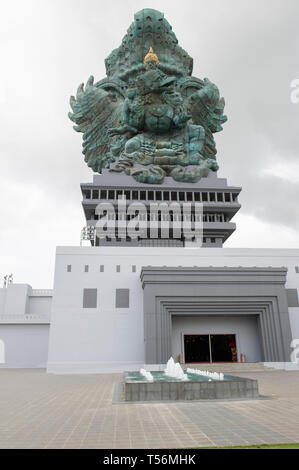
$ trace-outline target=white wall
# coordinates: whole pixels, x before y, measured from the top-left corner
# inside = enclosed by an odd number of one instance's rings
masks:
[[[41,297],[43,296],[30,296],[29,299],[29,312],[27,313],[34,315],[50,315],[52,298],[47,296]]]
[[[131,369],[140,367],[144,360],[143,292],[140,280],[140,272],[143,266],[287,266],[289,270],[287,278],[287,288],[299,288],[299,275],[295,271],[295,266],[299,266],[299,250],[289,249],[252,249],[198,248],[84,247],[57,247],[49,349],[48,372],[95,372]],[[239,351],[247,353],[249,360],[256,361],[260,358],[252,330],[252,325],[247,324],[239,334],[241,343]],[[100,299],[96,309],[82,309],[83,288],[98,288]],[[130,288],[130,309],[115,309],[115,288]],[[299,330],[299,308],[293,308],[291,325],[294,336]],[[120,274],[116,272],[116,264],[121,266]],[[84,265],[89,265],[89,272],[84,272]],[[100,273],[100,265],[105,265],[105,271]],[[71,272],[67,272],[67,264],[72,266]],[[132,265],[136,265],[136,272],[132,273]],[[253,340],[252,347],[248,344]]]
[[[299,308],[295,307],[297,308],[289,308],[289,314],[291,326],[292,334],[293,339],[299,339]]]
[[[4,340],[0,339],[0,364],[4,364],[5,362],[5,345]]]
[[[238,359],[240,362],[240,354],[245,353],[247,362],[257,362],[261,361],[261,352],[256,317],[240,316],[223,317],[219,316],[192,316],[172,316],[172,353],[175,360],[177,360],[180,353],[184,354],[183,334],[235,334],[237,347]]]
[[[49,325],[45,324],[41,325],[31,324],[0,324],[0,338],[3,342],[5,347],[5,363],[0,364],[0,368],[45,368],[47,363],[49,330]]]
[[[9,284],[7,288],[3,289],[5,296],[5,300],[3,303],[4,310],[3,313],[7,315],[23,315],[29,312],[29,295],[31,294],[32,290],[31,286],[24,284]]]
[[[5,362],[0,364],[0,367],[42,367],[46,367],[48,354],[49,324],[50,322],[50,314],[52,298],[52,291],[33,291],[30,285],[22,284],[9,284],[7,288],[0,289],[0,345],[2,340],[5,350]]]
[[[34,291],[30,285],[24,284],[19,284],[10,284],[5,288],[0,288],[0,324],[2,319],[1,316],[6,315],[12,322],[14,317],[20,317],[25,319],[25,315],[38,315],[50,317],[53,290],[42,290]]]
[[[120,263],[117,255],[106,257],[105,247],[102,255],[97,256],[93,249],[87,248],[87,255],[83,254],[79,249],[78,255],[58,255],[56,259],[53,300],[52,305],[48,368],[48,372],[97,372],[105,370],[116,371],[125,370],[129,368],[138,368],[144,363],[143,316],[143,296],[138,273],[133,273],[130,258],[121,263],[121,273],[116,272],[116,265]],[[83,308],[83,288],[98,288],[98,303],[97,308]],[[130,292],[130,308],[115,308],[115,292],[116,288],[128,288]],[[100,264],[105,265],[105,272],[100,272]],[[89,265],[89,272],[84,272],[84,265]],[[70,263],[72,267],[71,272],[67,272],[67,267]]]

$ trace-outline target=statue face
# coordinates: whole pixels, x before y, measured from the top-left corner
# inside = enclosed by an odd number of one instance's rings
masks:
[[[137,78],[137,84],[138,90],[140,94],[146,94],[156,90],[158,90],[161,85],[161,83],[164,79],[165,78],[163,73],[161,72],[156,68],[155,69],[149,70],[144,73]]]
[[[163,97],[167,103],[168,103],[175,107],[183,104],[183,100],[181,95],[179,92],[175,91],[173,87],[170,87],[172,88],[168,88],[163,94]]]
[[[146,70],[150,70],[158,68],[157,67],[157,65],[155,61],[148,61],[146,65]]]

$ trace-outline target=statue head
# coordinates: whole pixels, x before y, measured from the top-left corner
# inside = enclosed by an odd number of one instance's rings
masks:
[[[193,59],[178,45],[178,41],[168,21],[164,18],[164,14],[156,10],[150,9],[144,9],[134,14],[134,21],[130,26],[119,48],[113,50],[105,61],[107,74],[108,78],[118,77],[127,82],[128,78],[133,75],[135,77],[138,72],[144,67],[159,66],[164,70],[170,67],[172,68],[172,74],[179,76],[186,76],[192,74]]]

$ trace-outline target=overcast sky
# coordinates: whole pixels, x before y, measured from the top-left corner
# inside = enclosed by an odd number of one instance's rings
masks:
[[[215,135],[218,150],[219,176],[228,178],[229,184],[244,187],[240,197],[242,209],[235,219],[237,230],[225,247],[299,247],[299,155],[299,104],[293,104],[290,99],[292,79],[299,78],[298,48],[299,44],[299,0],[294,0],[137,0],[1,0],[0,36],[1,58],[0,91],[1,134],[0,141],[0,276],[12,272],[15,282],[26,282],[37,288],[52,288],[56,245],[78,245],[84,220],[81,204],[80,182],[92,181],[92,171],[85,165],[81,151],[81,134],[75,133],[67,116],[69,109],[69,97],[92,73],[97,81],[105,76],[104,60],[114,48],[118,47],[136,12],[146,7],[160,9],[171,24],[180,44],[194,59],[194,75],[200,78],[207,77],[216,84],[225,98],[228,121],[224,126],[224,131]]]

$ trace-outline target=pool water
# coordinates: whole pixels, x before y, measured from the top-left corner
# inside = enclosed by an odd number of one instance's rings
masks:
[[[166,376],[164,372],[159,371],[157,372],[151,372],[155,382],[185,382],[177,378]],[[132,383],[137,382],[152,383],[147,381],[145,377],[138,372],[128,372],[126,375],[126,382]],[[183,371],[187,374],[188,382],[198,382],[209,381],[209,380],[213,381],[220,382],[219,380],[213,379],[209,377],[191,373]],[[238,377],[228,376],[224,376],[224,381],[229,381],[238,380]]]

